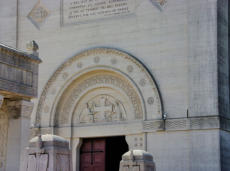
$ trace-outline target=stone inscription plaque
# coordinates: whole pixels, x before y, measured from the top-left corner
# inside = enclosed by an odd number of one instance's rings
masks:
[[[64,25],[90,21],[94,20],[107,18],[109,17],[127,15],[133,13],[135,10],[136,4],[136,0],[62,0],[62,24]]]

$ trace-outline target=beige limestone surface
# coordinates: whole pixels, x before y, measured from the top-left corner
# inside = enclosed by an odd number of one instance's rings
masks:
[[[125,134],[129,149],[135,148],[149,151],[155,158],[157,171],[166,171],[170,169],[177,171],[189,170],[194,171],[220,171],[218,132],[218,120],[214,117],[206,119],[198,118],[202,116],[214,116],[218,114],[217,91],[217,42],[216,38],[217,32],[217,0],[174,0],[159,4],[153,0],[133,0],[131,4],[132,10],[126,15],[116,15],[110,12],[111,16],[99,16],[91,18],[81,18],[81,23],[77,20],[65,23],[63,11],[63,3],[70,0],[56,0],[20,0],[18,4],[18,13],[11,14],[10,10],[0,11],[0,19],[4,24],[0,26],[0,38],[11,45],[26,51],[26,42],[36,40],[40,47],[39,54],[43,62],[40,66],[38,99],[34,100],[35,105],[32,116],[31,125],[36,126],[38,113],[41,118],[42,132],[47,133],[55,133],[70,140],[73,154],[73,164],[74,170],[78,170],[79,162],[79,149],[83,138],[94,137],[120,136]],[[92,80],[96,76],[99,81],[101,76],[115,78],[118,83],[125,84],[131,87],[132,96],[140,101],[138,108],[128,97],[125,90],[107,83],[105,88],[100,88],[100,83],[93,85],[90,89],[81,90],[82,94],[77,98],[68,100],[80,83],[87,79]],[[117,49],[118,55],[99,53],[99,58],[93,53],[97,48],[108,49]],[[52,82],[52,75],[61,71],[55,84],[51,84],[51,88],[46,95],[45,87]],[[3,6],[15,9],[15,2],[4,1]],[[69,116],[62,112],[66,105],[70,107]],[[69,117],[61,119],[63,123],[59,122],[58,114]],[[82,62],[78,58],[79,54],[85,54]],[[165,123],[162,119],[163,114],[169,119]],[[134,63],[129,63],[126,58],[134,59]],[[156,87],[156,91],[147,91],[152,87]],[[39,101],[44,103],[43,108],[38,105]],[[35,9],[38,13],[30,15]],[[135,113],[135,109],[141,109],[140,112]],[[194,119],[186,118],[192,116],[198,117]],[[16,14],[18,14],[18,19],[15,23]],[[212,163],[209,167],[204,163]],[[109,93],[113,96],[103,96]],[[11,166],[17,168],[17,163]],[[141,67],[134,66],[135,62]],[[12,155],[11,161],[16,160]],[[198,129],[212,129],[203,131]],[[130,4],[131,0],[125,0]],[[105,117],[105,113],[111,115]],[[72,114],[75,118],[72,122]],[[149,82],[154,83],[151,87]],[[94,113],[89,117],[90,112]],[[72,64],[72,59],[76,59]],[[147,79],[151,75],[151,80]],[[80,108],[76,108],[80,104]]]

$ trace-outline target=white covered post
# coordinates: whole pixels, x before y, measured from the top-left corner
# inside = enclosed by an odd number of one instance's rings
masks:
[[[28,148],[27,149],[27,160],[25,164],[25,171],[72,171],[71,153],[70,152],[69,146],[69,142],[63,138],[55,135],[46,134],[48,135],[41,135],[34,138],[30,140],[30,144]]]
[[[155,164],[153,161],[153,158],[151,154],[143,150],[133,150],[126,152],[122,157],[122,161],[120,163],[120,167],[119,171],[156,171]]]

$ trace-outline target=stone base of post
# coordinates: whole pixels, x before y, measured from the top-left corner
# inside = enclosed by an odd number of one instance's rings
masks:
[[[143,150],[132,150],[130,151],[129,151],[122,156],[122,161],[120,163],[120,167],[119,171],[156,171],[155,163],[153,162],[153,158],[151,154]]]
[[[63,138],[58,136],[48,134],[46,135],[41,135],[34,138],[30,140],[30,144],[28,148],[27,149],[27,159],[24,165],[25,169],[23,170],[28,171],[37,171],[35,170],[44,171],[72,171],[71,156],[71,154],[69,148],[69,142]]]

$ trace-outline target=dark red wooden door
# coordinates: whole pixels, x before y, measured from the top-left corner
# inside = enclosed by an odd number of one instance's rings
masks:
[[[106,147],[106,143],[105,139],[88,139],[83,141],[83,144],[81,148],[80,165],[80,171],[105,171],[105,159]]]

